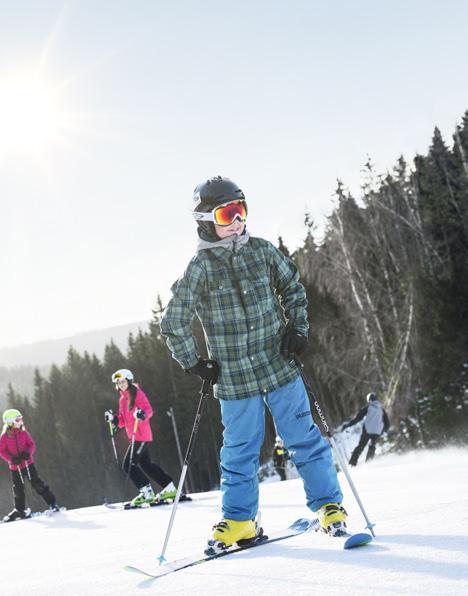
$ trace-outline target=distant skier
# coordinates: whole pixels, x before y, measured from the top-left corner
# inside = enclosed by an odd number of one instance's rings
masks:
[[[281,481],[286,480],[286,463],[289,459],[289,455],[287,450],[284,446],[283,440],[277,435],[273,451],[273,463],[276,471],[280,477]]]
[[[167,474],[155,463],[151,461],[148,448],[153,439],[150,420],[154,413],[147,397],[140,387],[134,381],[134,374],[129,369],[121,369],[112,374],[112,380],[120,394],[119,407],[119,412],[116,416],[112,410],[106,410],[105,415],[105,421],[113,425],[115,430],[119,428],[125,428],[130,444],[125,455],[122,466],[140,492],[131,502],[131,505],[137,507],[145,504],[176,498],[176,488],[171,477]],[[162,491],[156,495],[150,483],[148,476],[154,480],[162,487]],[[132,437],[136,427],[132,457],[132,461],[130,463]]]
[[[15,508],[3,518],[4,523],[23,518],[31,517],[31,509],[26,507],[25,490],[25,482],[30,481],[33,488],[44,500],[51,511],[59,511],[55,497],[48,486],[40,478],[33,462],[33,455],[36,450],[36,445],[30,434],[25,428],[21,412],[16,409],[7,409],[3,414],[4,425],[0,439],[0,457],[8,463],[11,473]]]
[[[360,455],[369,441],[370,443],[365,461],[371,460],[374,456],[377,442],[381,435],[389,429],[389,419],[387,414],[383,407],[378,400],[377,395],[372,392],[367,395],[367,406],[363,407],[351,421],[342,426],[342,431],[352,426],[361,420],[365,418],[360,439],[358,444],[354,450],[349,461],[350,466],[356,466]]]
[[[309,399],[293,357],[305,351],[308,341],[307,297],[295,264],[267,240],[250,236],[246,229],[247,205],[243,191],[230,179],[218,176],[200,183],[193,193],[194,209],[193,215],[198,225],[199,241],[196,254],[190,261],[184,274],[172,287],[172,295],[161,321],[161,330],[174,357],[184,370],[214,384],[214,396],[219,399],[224,430],[221,462],[222,520],[214,526],[207,552],[219,543],[229,546],[240,541],[255,539],[259,530],[255,525],[259,496],[258,478],[259,456],[265,428],[265,406],[270,409],[278,429],[304,482],[307,505],[317,514],[323,529],[332,535],[342,533],[345,527],[346,513],[341,505],[342,495],[332,459],[330,446],[313,422]],[[191,325],[197,316],[204,329],[209,359],[201,358]]]

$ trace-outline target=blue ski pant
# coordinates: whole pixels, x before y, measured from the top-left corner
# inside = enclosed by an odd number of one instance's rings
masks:
[[[259,467],[260,450],[264,439],[265,423],[265,404],[269,409],[275,422],[277,431],[283,440],[299,473],[303,480],[308,507],[313,511],[330,502],[342,502],[342,496],[328,441],[323,437],[313,420],[308,396],[302,379],[299,377],[289,383],[265,395],[259,395],[240,400],[220,400],[222,421],[224,427],[223,444],[221,451],[221,484],[223,517],[239,521],[255,518],[258,510],[259,491],[257,474]]]

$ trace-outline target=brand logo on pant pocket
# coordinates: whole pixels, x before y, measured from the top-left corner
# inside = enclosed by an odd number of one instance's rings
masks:
[[[296,419],[299,419],[305,417],[312,414],[310,410],[307,411],[302,413],[296,414]]]

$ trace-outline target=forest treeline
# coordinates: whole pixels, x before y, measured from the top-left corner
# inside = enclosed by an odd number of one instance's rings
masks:
[[[424,447],[466,441],[468,422],[468,110],[448,146],[436,127],[427,155],[417,155],[410,166],[401,157],[392,172],[379,176],[368,161],[361,195],[355,198],[338,182],[335,205],[320,243],[314,237],[314,225],[309,216],[304,217],[307,235],[303,245],[291,256],[298,266],[309,296],[310,346],[304,357],[305,368],[328,419],[335,428],[364,404],[367,392],[376,391],[391,416],[392,428],[388,438],[389,448]],[[8,404],[23,411],[27,425],[38,445],[37,464],[42,476],[49,482],[61,503],[69,507],[85,506],[123,498],[124,474],[117,469],[103,412],[108,408],[117,408],[117,394],[110,381],[112,372],[123,367],[131,369],[156,409],[152,422],[155,440],[151,448],[153,457],[176,479],[180,471],[180,458],[175,438],[176,425],[183,455],[188,442],[198,402],[199,380],[187,374],[172,360],[158,329],[163,305],[157,298],[149,331],[129,336],[126,354],[112,343],[107,346],[102,360],[85,352],[81,355],[71,348],[65,366],[52,366],[46,378],[36,371],[33,396],[24,395],[10,384],[7,394]],[[218,403],[210,398],[204,413],[188,476],[190,491],[211,490],[219,485],[219,449],[223,438]],[[2,465],[0,480],[0,505],[7,510],[11,499],[6,465]],[[261,459],[269,458],[276,433],[269,418]],[[122,433],[117,435],[117,447],[121,458],[127,442]],[[201,347],[204,338],[196,322],[193,328]],[[288,255],[288,249],[279,238],[279,247]],[[134,495],[128,486],[126,498]]]

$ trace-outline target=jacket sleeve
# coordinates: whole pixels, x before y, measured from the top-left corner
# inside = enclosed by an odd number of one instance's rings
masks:
[[[306,336],[308,335],[307,300],[305,288],[301,282],[298,270],[292,260],[287,257],[278,249],[268,242],[268,247],[271,269],[271,276],[273,285],[278,294],[287,322],[290,327]]]
[[[8,449],[7,444],[6,436],[7,435],[3,434],[0,437],[0,457],[4,460],[9,464],[11,463],[11,455]]]
[[[29,433],[30,432],[25,431],[26,433],[26,440],[27,450],[31,457],[35,452],[36,450],[36,444]]]
[[[144,411],[146,415],[146,420],[149,420],[153,415],[153,410],[149,401],[145,393],[140,389],[138,392],[135,402],[136,407]]]
[[[361,420],[366,416],[368,410],[368,406],[365,406],[365,407],[361,409],[353,419],[347,423],[342,427],[344,429],[354,425],[355,424]]]
[[[196,314],[196,306],[202,294],[205,283],[205,275],[203,267],[197,262],[195,257],[190,263],[184,274],[172,287],[172,296],[163,315],[160,326],[161,333],[165,339],[174,359],[180,364],[183,369],[187,369],[195,365],[200,357],[198,347],[192,332],[191,324]]]
[[[118,423],[118,427],[120,428],[124,428],[125,426],[125,420],[123,414],[122,398],[121,400],[120,398],[119,403]]]

